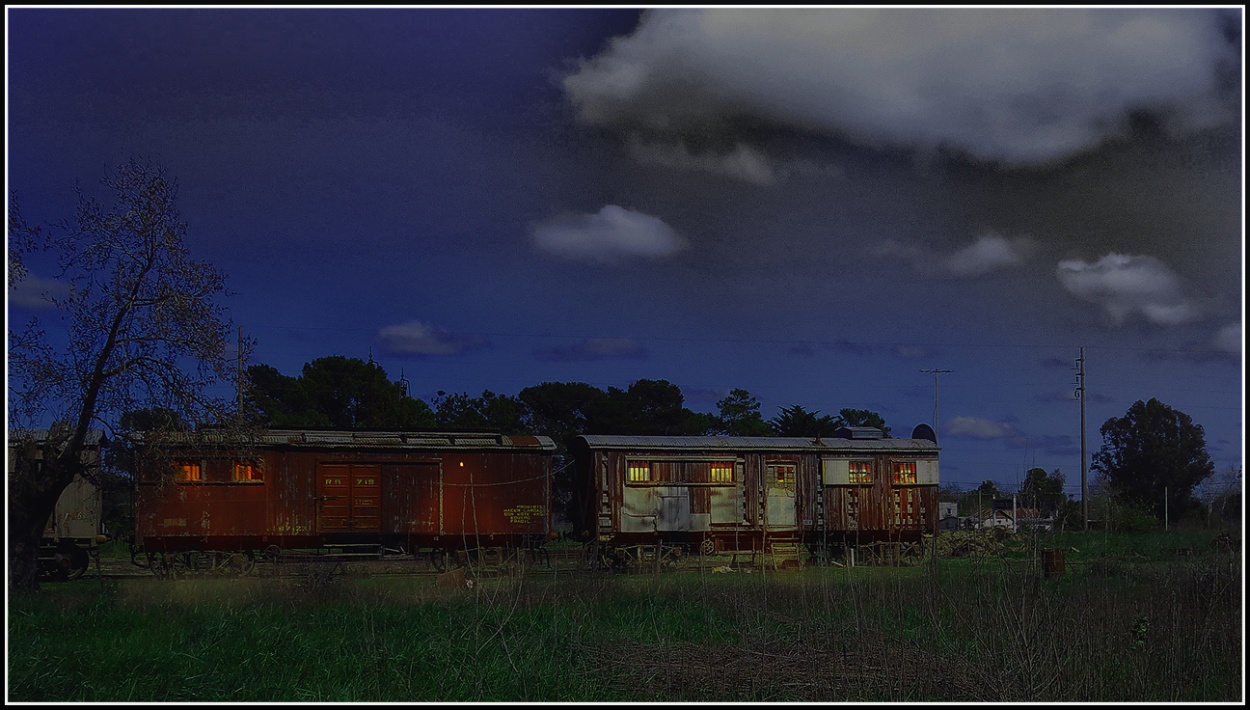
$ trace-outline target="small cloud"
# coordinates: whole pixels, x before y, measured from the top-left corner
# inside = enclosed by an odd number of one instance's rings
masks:
[[[995,422],[984,418],[965,416],[959,416],[946,421],[942,427],[942,434],[948,436],[986,440],[1001,439],[1006,439],[1019,436],[1020,433],[1014,425],[1008,422]]]
[[[944,252],[922,244],[902,242],[896,239],[885,239],[870,247],[869,254],[878,257],[893,258],[909,263],[917,273],[929,275],[946,274],[962,277],[980,276],[997,271],[1021,266],[1036,251],[1036,242],[1028,237],[1006,237],[990,232],[978,236],[975,241],[952,252]]]
[[[716,403],[725,398],[729,393],[728,391],[708,388],[688,387],[681,387],[682,394],[684,403],[688,406],[695,405],[710,406],[714,408]]]
[[[1195,320],[1199,315],[1197,307],[1183,295],[1180,279],[1162,262],[1150,256],[1136,256],[1111,253],[1092,264],[1080,259],[1062,260],[1057,266],[1057,277],[1064,288],[1078,298],[1101,306],[1116,325],[1120,325],[1134,315],[1139,315],[1154,324],[1167,326],[1178,325]]]
[[[561,258],[601,263],[613,263],[632,257],[655,258],[669,257],[686,247],[686,241],[659,218],[613,205],[606,205],[597,213],[557,217],[535,225],[532,230],[535,245],[541,250]]]
[[[1243,327],[1241,323],[1233,323],[1222,328],[1217,332],[1213,340],[1213,345],[1216,349],[1234,356],[1238,357],[1242,354],[1243,344]]]
[[[537,352],[539,359],[549,361],[593,361],[609,359],[641,359],[646,357],[646,351],[637,341],[627,338],[590,338],[571,346],[555,347],[544,349]]]
[[[1033,248],[1033,241],[1026,237],[1007,238],[993,233],[982,234],[973,244],[959,250],[944,259],[943,264],[947,270],[953,274],[963,276],[980,275],[1006,268],[1016,267],[1022,265]]]
[[[892,354],[899,359],[910,360],[930,359],[937,355],[936,351],[925,348],[921,346],[905,344],[896,344],[891,349]]]
[[[65,297],[69,292],[68,284],[52,279],[48,279],[28,273],[22,279],[9,281],[8,300],[10,306],[23,308],[31,310],[51,310],[56,308],[52,299]]]
[[[815,356],[818,351],[826,351],[850,355],[866,355],[873,352],[872,346],[853,342],[845,339],[839,339],[832,342],[818,342],[802,341],[787,347],[787,353],[807,357]]]
[[[415,356],[419,357],[457,355],[472,349],[489,347],[489,340],[476,336],[450,333],[442,329],[427,325],[418,321],[410,321],[406,323],[384,327],[379,332],[377,338],[384,352],[398,356]]]

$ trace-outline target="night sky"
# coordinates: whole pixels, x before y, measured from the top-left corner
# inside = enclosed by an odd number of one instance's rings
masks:
[[[7,187],[32,225],[74,216],[75,184],[103,197],[98,179],[133,156],[150,159],[176,178],[193,256],[216,264],[227,276],[229,316],[258,344],[253,359],[296,377],[304,363],[326,355],[372,358],[427,402],[439,391],[510,394],[547,381],[625,387],[641,377],[679,384],[689,409],[709,412],[734,387],[758,397],[765,420],[792,404],[833,416],[846,407],[877,411],[899,436],[938,416],[943,481],[971,488],[990,478],[1014,488],[1032,466],[1065,473],[1069,494],[1080,491],[1080,404],[1074,396],[1076,356],[1085,347],[1089,452],[1102,446],[1098,428],[1139,400],[1157,398],[1202,425],[1217,474],[1243,462],[1244,181],[1242,9],[462,9],[7,8]],[[31,277],[9,293],[9,321],[50,315],[40,293],[57,287],[51,265],[30,260]]]

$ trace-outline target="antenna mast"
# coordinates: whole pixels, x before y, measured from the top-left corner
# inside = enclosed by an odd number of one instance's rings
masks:
[[[934,422],[934,432],[936,437],[938,430],[938,378],[940,373],[948,373],[954,371],[950,369],[942,369],[933,368],[929,369],[920,369],[922,373],[934,373],[935,391]]]

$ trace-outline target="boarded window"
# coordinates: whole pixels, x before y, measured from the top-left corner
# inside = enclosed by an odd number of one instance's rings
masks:
[[[628,471],[627,480],[630,482],[649,482],[651,479],[651,468],[649,463],[645,462],[630,462],[628,465]]]
[[[175,463],[175,470],[176,480],[183,481],[202,481],[201,464],[197,462],[184,462]]]
[[[917,466],[915,462],[895,462],[893,480],[894,484],[915,484],[917,481]]]
[[[852,484],[871,484],[872,480],[871,465],[871,461],[851,461],[849,464],[849,482]]]
[[[263,477],[261,469],[258,465],[248,462],[235,462],[233,468],[233,480],[238,481],[262,481]]]
[[[734,479],[734,466],[730,463],[713,463],[711,466],[711,472],[710,479],[712,483],[732,483]]]

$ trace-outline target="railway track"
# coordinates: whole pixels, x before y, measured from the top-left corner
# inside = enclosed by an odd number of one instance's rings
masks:
[[[153,569],[137,565],[128,558],[108,558],[93,562],[81,579],[124,579],[295,578],[313,575],[353,577],[437,577],[461,565],[449,562],[440,567],[431,558],[397,554],[389,555],[285,553],[277,556],[260,556],[249,564],[227,567],[202,566],[195,561]],[[526,554],[523,574],[529,576],[567,575],[601,573],[608,571],[642,573],[684,570],[725,571],[758,568],[764,561],[730,554],[694,555],[678,558],[663,556],[657,565],[654,557],[640,553],[626,565],[614,566],[600,563],[581,549],[559,549]],[[516,558],[483,562],[471,560],[466,566],[472,575],[486,577],[504,576],[520,572],[520,564]],[[790,560],[785,564],[775,563],[769,566],[775,569],[798,567],[798,560]]]

